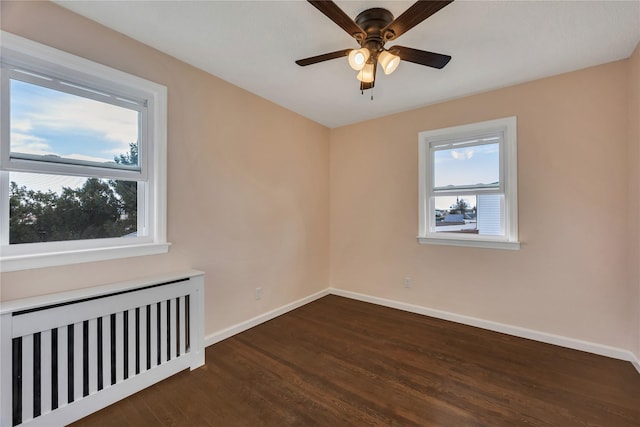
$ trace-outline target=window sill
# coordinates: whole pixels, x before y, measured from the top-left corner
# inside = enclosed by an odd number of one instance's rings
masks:
[[[6,256],[0,257],[0,272],[5,272],[50,267],[82,263],[108,260],[167,253],[169,249],[170,243],[147,243],[134,245],[107,247],[99,248],[41,253],[24,255]]]
[[[444,245],[449,246],[474,247],[479,248],[501,249],[510,250],[520,250],[520,242],[498,241],[491,240],[467,239],[436,238],[428,237],[419,237],[417,239],[420,244]]]

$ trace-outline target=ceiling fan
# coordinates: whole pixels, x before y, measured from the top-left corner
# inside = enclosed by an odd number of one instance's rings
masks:
[[[444,67],[450,60],[451,56],[396,45],[387,49],[384,47],[385,43],[398,37],[417,25],[449,4],[453,1],[427,1],[419,0],[397,18],[384,8],[371,8],[363,11],[353,20],[332,1],[328,0],[307,0],[314,6],[354,38],[360,44],[360,49],[346,49],[294,61],[301,66],[306,66],[341,57],[348,56],[349,65],[358,72],[357,78],[360,82],[360,90],[363,91],[375,87],[376,65],[380,64],[385,74],[391,74],[397,67],[402,60],[440,69]]]

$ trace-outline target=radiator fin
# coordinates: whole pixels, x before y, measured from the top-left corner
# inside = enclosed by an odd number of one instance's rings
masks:
[[[12,343],[12,396],[13,426],[18,426],[30,420],[80,400],[190,352],[190,295],[183,295],[113,313],[13,338]],[[72,310],[74,306],[65,306],[65,309]]]

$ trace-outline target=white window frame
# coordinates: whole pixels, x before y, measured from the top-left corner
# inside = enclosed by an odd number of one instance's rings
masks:
[[[166,204],[167,90],[164,86],[12,34],[1,31],[0,58],[3,66],[0,78],[0,226],[0,272],[11,271],[166,253],[170,245],[166,240]],[[68,83],[79,86],[77,95],[100,100],[106,96],[114,96],[108,102],[112,104],[123,102],[129,106],[137,104],[136,108],[143,114],[139,152],[140,167],[108,167],[90,162],[75,161],[47,162],[37,156],[10,156],[10,80],[16,69],[23,69],[34,73],[37,81],[37,75],[52,77],[63,84]],[[9,171],[34,172],[138,181],[138,212],[140,237],[94,239],[9,245]],[[81,88],[95,89],[94,94]],[[70,92],[76,89],[67,87],[65,91]]]
[[[517,121],[516,116],[434,130],[419,132],[419,225],[418,241],[422,244],[430,244],[517,250],[521,248],[518,238],[517,163]],[[450,142],[478,140],[498,133],[501,137],[499,141],[500,152],[499,156],[500,186],[487,186],[480,188],[459,186],[452,188],[433,188],[434,172],[433,163],[435,150],[444,149]],[[458,233],[436,232],[435,219],[435,197],[445,195],[466,195],[486,194],[502,194],[504,216],[502,226],[503,234],[498,236]],[[472,145],[483,144],[479,142]]]

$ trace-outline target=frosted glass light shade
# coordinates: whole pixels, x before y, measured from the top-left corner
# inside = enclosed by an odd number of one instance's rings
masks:
[[[358,80],[365,83],[369,83],[373,82],[374,78],[374,64],[372,63],[367,63],[358,74],[357,77]]]
[[[392,54],[387,51],[382,51],[378,57],[378,61],[382,67],[384,73],[388,75],[392,73],[398,66],[400,62],[400,57]]]
[[[360,48],[362,49],[353,50],[349,53],[348,58],[348,62],[352,69],[358,71],[363,69],[370,55],[369,49],[364,48]]]

